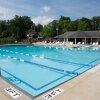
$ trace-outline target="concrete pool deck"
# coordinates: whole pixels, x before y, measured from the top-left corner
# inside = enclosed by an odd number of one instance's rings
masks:
[[[17,89],[6,81],[0,77],[0,100],[32,100],[32,99],[23,93],[19,90]],[[18,92],[23,96],[19,96],[21,97],[15,99],[10,96],[9,94],[4,91],[5,88],[9,88],[7,87],[14,87],[12,88],[18,91],[16,92]]]
[[[44,46],[55,46],[68,48],[79,47],[91,47],[100,48],[100,45],[86,45],[78,44],[80,45],[76,44],[71,44],[73,45],[68,44],[68,43],[64,45],[65,44],[61,44],[51,43],[39,42],[31,43],[34,45],[38,45],[41,46],[39,45]]]
[[[100,64],[95,67],[89,70],[75,78],[57,87],[60,87],[58,88],[65,90],[60,94],[51,99],[52,100],[99,100],[100,98]],[[17,100],[31,100],[33,99],[29,97],[17,89],[15,88],[11,85],[1,78],[0,79],[0,100],[15,100],[14,98],[13,98],[2,89],[9,87],[13,87],[16,90],[20,92],[22,95],[22,96],[16,99]],[[35,100],[47,100],[43,98],[44,95],[53,90],[55,89],[53,89],[47,92],[42,95],[41,95],[34,99]]]

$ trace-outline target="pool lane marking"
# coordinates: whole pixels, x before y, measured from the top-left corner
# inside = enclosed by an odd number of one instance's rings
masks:
[[[33,89],[37,91],[55,82],[67,76],[69,76],[68,74],[62,76],[44,85],[37,88],[34,87],[21,79],[10,73],[2,68],[1,69],[1,70],[8,74],[17,79],[21,82]],[[71,75],[69,79],[68,77],[68,79],[63,81],[66,81],[73,78],[74,77],[76,76],[74,76],[72,77]],[[16,85],[17,85],[17,84],[16,83]]]
[[[62,76],[46,84],[38,88],[36,88],[32,86],[26,82],[12,74],[2,68],[1,69],[1,70],[8,74],[17,79],[26,85],[35,90],[39,90],[55,82],[67,76],[69,75],[67,74]],[[73,76],[74,77],[69,77],[71,78],[75,77]],[[69,80],[69,79],[68,78],[68,80]]]
[[[72,65],[92,66],[88,64],[80,64],[80,63],[70,62],[70,61],[62,61],[62,60],[52,59],[53,58],[43,57],[44,59],[47,59],[52,61],[56,61],[56,62],[63,63],[63,64],[71,64]],[[25,54],[23,53],[23,55],[25,55],[25,56],[32,56],[33,57],[34,55],[31,55],[31,54]],[[40,56],[35,56],[35,57],[38,57],[41,58]],[[13,52],[8,50],[9,52],[13,53]],[[15,54],[18,54],[18,52],[17,53],[16,52],[14,52]],[[20,54],[22,55],[21,53],[19,53]]]
[[[65,76],[65,74],[61,77],[59,77],[59,78],[52,81],[38,88],[34,88],[34,89],[39,90],[53,83],[62,78],[66,76],[70,76],[68,75],[71,73],[67,73]],[[73,77],[71,76],[70,75],[71,78],[70,79],[74,77],[75,77],[74,75]],[[12,57],[11,57],[9,58],[14,58]],[[25,82],[23,81],[22,81],[23,83]],[[15,76],[15,78],[16,78],[16,77]],[[18,78],[17,77],[17,79],[18,79]],[[68,80],[69,80],[69,79],[68,78]],[[31,86],[31,88],[32,88],[32,87]]]
[[[77,65],[81,65],[88,66],[90,65],[84,64],[76,63],[72,62],[59,60],[50,58],[46,58],[46,59],[58,62],[65,64]]]
[[[12,74],[2,68],[0,68],[1,70],[8,74],[17,79],[26,85],[35,90],[37,90],[37,89],[26,82],[24,81]],[[6,79],[7,79],[7,78],[6,77]]]
[[[70,74],[79,75],[79,73],[75,72],[78,70],[88,65],[88,67],[92,66],[93,65],[89,65],[90,63],[89,64],[85,64],[83,65],[82,63],[82,67],[80,67],[76,69],[75,70],[70,72],[71,71],[67,71],[60,69],[61,70],[54,68],[48,66],[42,65],[42,67],[47,67],[45,68],[58,71],[65,72],[66,72]],[[20,61],[26,62],[32,64],[34,64],[38,66],[41,66],[41,64],[37,64],[32,62],[22,60],[21,58]],[[32,56],[34,55],[26,54],[28,56]],[[94,59],[93,63],[95,61]],[[12,58],[15,59],[17,58]],[[36,55],[35,57],[37,57]],[[50,57],[49,59],[51,59]],[[75,62],[74,64],[76,64]],[[38,57],[39,57],[39,56],[38,55]],[[55,59],[54,58],[54,60],[55,60]],[[97,58],[97,60],[98,60],[98,59]]]
[[[54,61],[55,61],[59,62],[57,61],[65,63],[67,62],[68,65],[68,63],[75,64],[82,65],[82,67],[80,67],[71,72],[70,73],[71,74],[79,75],[78,74],[80,73],[75,72],[78,70],[86,66],[90,67],[91,66],[93,65],[88,65],[92,63],[86,64],[82,64],[70,62],[58,60],[49,58],[44,57],[46,58],[44,59],[48,59]],[[27,54],[24,55],[28,56],[32,56],[33,58],[33,55]],[[25,61],[29,63],[31,62],[27,61]],[[35,57],[39,57],[40,58],[39,56],[35,56]],[[19,60],[22,61],[24,62],[24,60]],[[97,58],[96,62],[98,60]],[[95,62],[95,61],[96,60],[92,61]],[[59,68],[58,70],[60,71]],[[4,49],[3,51],[5,51]],[[10,52],[12,52],[11,50]],[[20,52],[19,54],[21,54]],[[36,64],[35,62],[34,64]],[[50,68],[52,68],[51,66]],[[68,71],[65,72],[68,72],[69,73]],[[47,65],[47,67],[48,67],[48,66]],[[54,70],[54,69],[53,68],[53,70]],[[63,71],[64,73],[64,70]]]
[[[81,74],[80,73],[73,71],[66,71],[66,73],[72,74],[77,76]]]
[[[47,66],[35,63],[21,59],[10,56],[6,56],[9,58],[14,59],[12,60],[16,60],[30,64],[35,65],[38,67],[48,69],[55,72],[62,74],[67,74],[63,72],[65,71],[61,69],[54,68]],[[2,54],[2,56],[3,56],[3,55]]]
[[[69,74],[65,74],[67,75],[64,75],[48,83],[38,88],[37,90],[39,90],[55,82],[67,76]],[[67,80],[63,80],[65,81],[69,80],[68,78]],[[71,76],[70,78],[72,78]],[[60,84],[60,83],[59,82],[59,84]]]
[[[88,63],[89,64],[91,64],[99,60],[100,60],[100,58],[96,59]],[[82,67],[75,69],[74,72],[76,72],[77,70],[81,70],[80,69],[85,67],[86,66],[82,66]],[[92,64],[88,69],[92,68],[93,66]],[[88,67],[86,67],[86,68],[87,68]]]
[[[100,58],[96,59],[88,63],[89,64],[93,63],[99,60],[100,60]]]
[[[68,71],[60,69],[47,66],[35,63],[21,59],[16,58],[14,57],[8,56],[8,58],[9,58],[23,62],[25,62],[33,65],[33,64],[39,67],[51,70],[52,71],[56,71],[58,73],[59,71],[60,74],[64,74],[68,73],[70,77],[70,74],[73,74],[77,76],[78,75],[80,74],[77,73],[72,71]]]

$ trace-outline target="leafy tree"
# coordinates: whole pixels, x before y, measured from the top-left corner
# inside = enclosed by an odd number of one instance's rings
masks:
[[[100,16],[95,16],[91,19],[92,29],[93,30],[100,30]]]
[[[9,37],[8,26],[8,22],[6,21],[0,21],[0,38]]]
[[[34,22],[31,27],[28,31],[29,32],[35,32],[35,31],[36,26]]]
[[[52,37],[56,37],[54,36],[59,35],[59,29],[58,22],[59,21],[55,20],[53,21],[47,25],[45,27],[44,25],[43,34],[44,32],[43,36],[46,38],[47,36],[47,38]]]
[[[23,17],[19,16],[15,16],[15,18],[10,21],[10,32],[11,32],[13,37],[16,37],[14,38],[18,40],[26,38],[26,34],[27,32],[31,27],[33,23],[30,18],[26,16],[21,16]]]
[[[78,23],[78,30],[84,31],[88,31],[91,30],[91,26],[92,28],[91,24],[90,19],[84,17],[80,19]]]
[[[51,38],[64,33],[67,31],[79,31],[77,30],[83,31],[98,30],[100,30],[100,16],[95,16],[91,19],[90,19],[83,17],[83,18],[72,21],[71,21],[70,17],[61,16],[59,20],[54,20],[48,24],[43,27],[41,24],[36,25],[31,21],[30,17],[26,16],[18,16],[16,15],[13,19],[9,20],[0,20],[0,38],[13,38],[17,40],[24,39],[26,38],[26,34],[30,32],[39,33],[43,32],[42,33],[42,34],[44,37],[45,38]]]
[[[69,30],[69,25],[71,21],[72,20],[68,17],[61,16],[61,18],[59,20],[59,25],[61,26],[62,32],[63,33]]]
[[[66,30],[71,31],[77,31],[78,25],[78,20],[74,21],[72,21],[68,24],[67,28],[69,29]]]
[[[37,32],[41,32],[43,30],[43,26],[41,24],[37,24],[39,25],[35,26],[35,31]]]
[[[6,28],[6,21],[0,21],[0,33],[2,33]]]

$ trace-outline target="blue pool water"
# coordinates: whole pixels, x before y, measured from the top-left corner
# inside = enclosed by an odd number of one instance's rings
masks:
[[[0,59],[1,75],[6,79],[20,88],[28,93],[33,96],[36,96],[56,86],[73,78],[79,75],[85,71],[95,66],[95,65],[100,63],[100,49],[88,48],[65,48],[40,46],[31,46],[25,45],[27,46],[0,46]]]

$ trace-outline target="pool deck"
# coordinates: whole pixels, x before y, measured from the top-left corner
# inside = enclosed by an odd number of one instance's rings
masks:
[[[80,45],[76,44],[71,44],[73,45],[67,44],[63,44],[59,43],[61,44],[52,43],[48,43],[40,42],[35,42],[37,43],[33,43],[31,44],[35,45],[48,46],[55,46],[68,48],[79,47],[89,47],[100,48],[100,45],[86,45],[78,44]]]
[[[6,81],[0,77],[0,100],[32,100],[32,99],[17,89]],[[12,88],[18,91],[16,92],[18,92],[23,96],[19,96],[21,97],[15,99],[11,97],[8,93],[7,93],[2,89],[8,88],[9,87],[14,87]]]
[[[60,94],[51,99],[52,100],[99,100],[100,98],[100,64],[95,67],[89,70],[75,78],[57,87],[60,87],[58,88],[65,90]],[[12,86],[4,80],[1,77],[0,79],[0,100],[32,100],[32,98],[31,98],[24,94],[20,91]],[[14,88],[16,90],[22,94],[22,96],[16,99],[13,98],[2,89],[9,87],[10,87],[10,86]],[[33,99],[34,100],[47,100],[43,98],[44,95],[53,90],[55,89],[53,89],[49,91],[42,95],[37,97],[38,98]]]

